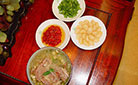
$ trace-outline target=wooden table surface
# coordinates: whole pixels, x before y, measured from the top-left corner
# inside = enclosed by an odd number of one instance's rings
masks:
[[[82,15],[90,15],[95,16],[102,20],[106,27],[107,31],[107,36],[105,41],[103,45],[97,49],[88,51],[79,49],[74,43],[70,40],[68,45],[63,50],[69,57],[72,63],[73,67],[71,81],[70,79],[69,85],[108,85],[112,84],[117,71],[118,66],[121,59],[122,54],[124,45],[124,41],[126,32],[126,29],[132,14],[133,13],[134,5],[135,0],[131,2],[130,2],[123,0],[112,0],[114,1],[108,0],[85,0],[86,6],[87,6],[84,14]],[[52,4],[53,0],[35,0],[35,1],[33,5],[29,7],[28,12],[26,16],[22,18],[22,24],[19,29],[19,30],[16,34],[16,41],[13,47],[12,48],[12,57],[8,59],[5,65],[0,67],[0,72],[7,75],[15,78],[24,82],[29,83],[26,73],[26,66],[28,61],[30,57],[35,51],[39,49],[39,48],[36,43],[35,38],[35,33],[37,28],[40,24],[41,23],[46,20],[56,18],[53,14],[52,11]],[[70,28],[73,22],[69,22],[71,23],[67,23],[69,27]]]

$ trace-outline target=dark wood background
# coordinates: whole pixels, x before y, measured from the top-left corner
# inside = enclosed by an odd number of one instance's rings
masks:
[[[124,0],[85,0],[87,6],[84,15],[90,15],[95,16],[102,20],[104,23],[107,29],[107,36],[105,41],[103,45],[97,49],[88,51],[79,49],[70,39],[68,46],[62,50],[69,56],[69,57],[73,65],[72,76],[69,85],[87,85],[85,84],[94,85],[111,85],[115,77],[119,63],[121,59],[122,54],[124,45],[124,42],[127,26],[131,18],[133,12],[135,0],[131,2]],[[34,4],[33,5],[29,7],[28,12],[26,16],[22,18],[22,24],[19,30],[16,34],[16,41],[13,47],[12,48],[12,57],[8,59],[5,65],[0,67],[0,72],[13,77],[27,83],[29,83],[26,73],[26,66],[28,61],[30,57],[35,51],[39,49],[39,48],[36,43],[35,38],[35,33],[38,26],[44,21],[48,19],[55,18],[57,18],[53,15],[52,10],[52,4],[53,0],[35,0]],[[69,27],[70,28],[73,22],[69,22],[71,23],[67,23]]]

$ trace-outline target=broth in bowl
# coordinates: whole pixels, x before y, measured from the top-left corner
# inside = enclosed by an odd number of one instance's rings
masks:
[[[36,85],[36,84],[41,85],[45,84],[46,85],[66,85],[68,82],[70,78],[71,72],[71,63],[67,55],[61,50],[57,48],[51,47],[45,47],[47,48],[43,48],[37,51],[33,54],[29,60],[28,64],[27,65],[27,75],[29,80],[31,84],[35,84]]]

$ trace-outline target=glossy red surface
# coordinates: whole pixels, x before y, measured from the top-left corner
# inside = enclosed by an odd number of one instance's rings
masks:
[[[42,43],[47,44],[45,45],[49,44],[47,45],[52,46],[54,47],[58,45],[60,42],[61,44],[61,40],[62,34],[60,26],[56,25],[58,26],[52,25],[50,26],[44,31],[43,32],[42,36],[41,40],[42,38]]]
[[[113,0],[115,1],[107,0],[85,0],[87,7],[85,11],[84,15],[92,15],[97,17],[102,20],[105,25],[106,25],[107,31],[107,36],[105,41],[103,45],[97,49],[88,51],[79,49],[77,46],[76,47],[70,39],[70,41],[66,48],[62,49],[69,57],[73,65],[72,76],[71,81],[70,79],[69,85],[83,85],[87,84],[92,85],[108,85],[112,84],[113,81],[116,74],[117,69],[122,55],[124,44],[125,35],[126,31],[127,25],[128,24],[130,19],[133,12],[133,8],[134,2],[135,0],[133,2],[129,2],[124,0]],[[8,58],[7,62],[6,62],[5,66],[0,67],[0,71],[14,77],[23,81],[29,83],[26,73],[26,66],[28,61],[30,57],[35,51],[39,49],[35,41],[35,33],[38,26],[44,21],[48,19],[55,18],[57,18],[53,15],[52,10],[52,4],[53,0],[35,0],[35,3],[30,7],[26,16],[22,18],[22,24],[19,31],[16,34],[16,41],[13,47],[12,48],[12,58]],[[70,29],[72,22],[68,23],[67,23]]]

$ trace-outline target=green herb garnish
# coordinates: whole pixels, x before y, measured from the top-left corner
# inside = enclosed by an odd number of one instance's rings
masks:
[[[48,75],[52,72],[54,72],[54,69],[51,68],[50,70],[43,73],[44,76]]]
[[[59,11],[59,13],[64,15],[65,18],[70,17],[68,18],[72,18],[76,16],[78,12],[78,10],[81,10],[80,5],[77,0],[62,0],[62,2],[60,3],[58,7]]]

